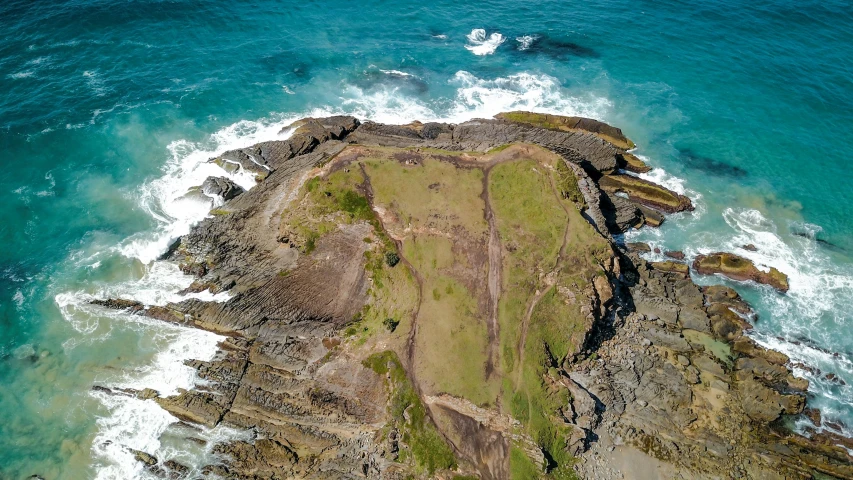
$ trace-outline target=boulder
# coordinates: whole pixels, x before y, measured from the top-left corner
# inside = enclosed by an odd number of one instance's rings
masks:
[[[202,191],[207,195],[221,197],[225,202],[243,193],[244,189],[226,177],[215,177],[211,176],[204,181],[201,187]]]
[[[706,275],[715,274],[721,274],[735,280],[744,281],[750,280],[759,283],[769,285],[784,293],[789,289],[788,278],[785,274],[772,267],[768,272],[764,272],[757,268],[754,263],[750,260],[731,253],[719,252],[710,254],[697,256],[692,266],[698,273]]]
[[[665,251],[664,254],[667,257],[682,261],[685,259],[685,255],[683,252],[679,251]]]
[[[630,242],[625,244],[626,249],[631,252],[650,253],[652,248],[646,243],[642,242]]]

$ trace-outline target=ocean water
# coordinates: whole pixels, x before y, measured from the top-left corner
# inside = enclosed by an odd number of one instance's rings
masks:
[[[422,120],[462,121],[514,108],[595,117],[621,127],[656,170],[647,175],[689,194],[698,206],[696,212],[673,216],[662,228],[631,233],[627,238],[693,254],[728,249],[789,274],[792,290],[785,296],[763,287],[707,277],[702,282],[731,284],[757,308],[754,338],[821,372],[795,370],[811,380],[811,402],[824,410],[824,428],[853,435],[853,312],[853,218],[846,148],[853,143],[853,17],[847,1],[819,1],[604,2],[432,2],[414,5],[383,1],[339,2],[76,0],[6,0],[0,3],[0,150],[2,154],[0,242],[0,478],[105,479],[146,478],[128,448],[143,450],[196,467],[212,460],[211,447],[184,440],[189,436],[211,440],[245,434],[222,428],[198,431],[182,427],[152,402],[91,391],[94,385],[157,389],[165,395],[197,381],[183,359],[212,357],[219,336],[98,309],[86,303],[94,297],[121,296],[159,305],[180,298],[174,293],[191,282],[173,266],[154,261],[169,242],[205,216],[211,205],[180,200],[181,195],[208,176],[225,174],[204,161],[222,150],[280,137],[281,128],[301,116],[343,112],[383,122]],[[823,378],[832,372],[847,385]],[[234,178],[248,188],[252,179]],[[740,248],[752,242],[757,253]]]

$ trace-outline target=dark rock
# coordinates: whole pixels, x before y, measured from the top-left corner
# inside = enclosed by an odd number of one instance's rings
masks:
[[[620,168],[635,173],[645,173],[650,171],[653,169],[640,159],[629,153],[624,152],[617,155],[619,162]]]
[[[679,251],[666,251],[665,250],[664,255],[670,258],[683,261],[685,259],[685,255],[683,252]]]
[[[748,251],[755,252],[759,251],[758,250],[758,248],[753,244],[748,244],[741,247]]]
[[[647,243],[639,242],[634,242],[630,243],[625,243],[626,248],[630,251],[647,253],[651,252],[651,247]]]
[[[96,299],[89,302],[94,305],[98,305],[107,308],[117,310],[127,310],[133,313],[143,310],[144,306],[141,302],[131,300],[121,299],[112,299],[100,300]]]
[[[148,467],[154,467],[158,462],[157,458],[145,452],[137,450],[128,449],[134,456],[136,460],[144,464]]]
[[[224,177],[208,177],[201,186],[202,190],[206,195],[213,196],[219,196],[225,201],[230,200],[245,191],[241,187],[229,179]]]
[[[438,138],[440,134],[445,134],[449,135],[452,133],[452,129],[450,125],[442,123],[437,123],[432,122],[428,123],[424,123],[420,133],[423,138],[433,140]]]
[[[570,117],[521,111],[500,113],[494,118],[560,131],[579,131],[592,133],[619,148],[625,150],[631,149],[635,147],[634,143],[624,136],[620,129],[596,120],[582,117]]]
[[[821,426],[821,422],[822,418],[819,410],[815,408],[806,408],[803,412],[804,415],[810,419],[812,423],[816,426]]]

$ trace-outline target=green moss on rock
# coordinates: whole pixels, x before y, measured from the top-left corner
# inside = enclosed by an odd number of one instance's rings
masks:
[[[735,280],[744,281],[750,280],[755,282],[769,285],[782,292],[787,292],[789,288],[787,275],[772,267],[767,273],[758,269],[751,260],[731,253],[718,252],[707,255],[698,255],[694,261],[693,266],[699,274],[715,274],[719,273]]]
[[[609,193],[625,193],[629,199],[639,204],[658,209],[667,213],[673,213],[683,211],[692,211],[694,208],[689,198],[649,181],[629,175],[604,175],[599,181],[600,188]]]
[[[522,111],[499,113],[495,118],[557,131],[579,131],[591,133],[621,149],[626,150],[634,148],[636,145],[622,133],[621,129],[612,126],[597,120],[581,117],[572,117]]]

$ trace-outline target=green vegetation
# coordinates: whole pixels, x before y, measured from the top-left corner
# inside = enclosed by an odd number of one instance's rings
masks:
[[[565,357],[577,351],[589,326],[577,299],[585,298],[583,292],[600,269],[598,265],[607,253],[607,245],[582,218],[565,193],[573,172],[560,169],[561,159],[553,156],[536,161],[524,160],[496,165],[490,173],[489,192],[501,239],[506,247],[502,275],[503,285],[499,308],[501,364],[505,371],[503,386],[504,404],[547,456],[549,478],[573,478],[572,459],[564,448],[571,429],[559,415],[568,401],[568,391],[559,384],[559,365]],[[510,460],[512,478],[536,478],[539,470],[520,450],[513,450]],[[553,169],[542,168],[550,163]]]
[[[364,365],[379,374],[386,376],[391,394],[390,403],[390,412],[394,426],[401,432],[403,442],[408,448],[417,465],[430,475],[441,469],[452,469],[457,467],[455,455],[428,417],[426,408],[408,378],[396,354],[391,351],[385,351],[371,356],[364,361]],[[402,450],[406,447],[401,446],[400,458],[404,459],[407,455]]]
[[[383,325],[391,332],[394,332],[399,324],[400,322],[401,321],[391,318],[387,318],[383,321]]]
[[[216,208],[218,209],[213,209],[208,212],[212,215],[217,216],[226,215],[231,213],[233,212],[224,209]]]
[[[397,265],[399,263],[400,259],[399,255],[395,252],[387,252],[385,255],[385,262],[389,267],[393,267]]]
[[[564,199],[568,199],[574,203],[580,208],[586,208],[585,200],[579,188],[578,182],[577,178],[566,162],[561,159],[556,161],[557,183],[560,192]]]
[[[287,238],[305,254],[313,253],[320,238],[338,229],[339,224],[349,224],[361,221],[377,222],[367,199],[357,192],[364,180],[359,171],[339,170],[325,177],[312,177],[303,186],[298,204],[282,213],[282,224]]]
[[[561,381],[561,361],[579,351],[591,324],[585,313],[592,281],[612,255],[609,244],[582,218],[578,206],[584,206],[575,175],[559,156],[532,145],[501,145],[490,153],[511,149],[513,159],[522,153],[522,159],[495,164],[485,178],[486,157],[436,151],[356,146],[359,162],[305,182],[298,204],[283,215],[287,236],[309,254],[324,236],[355,222],[368,222],[374,229],[364,240],[365,270],[370,280],[369,301],[344,332],[350,346],[366,345],[388,351],[370,356],[364,364],[389,379],[391,424],[404,434],[400,462],[410,459],[428,474],[456,465],[445,437],[459,443],[457,428],[439,412],[434,419],[447,436],[440,436],[394,351],[403,352],[417,314],[411,372],[425,395],[444,393],[511,415],[523,424],[516,433],[528,435],[545,454],[547,478],[573,478],[572,461],[565,448],[572,429],[561,415],[570,398]],[[521,443],[512,446],[509,459],[512,478],[541,478],[542,467],[529,458]],[[496,337],[490,335],[489,261],[501,261]],[[486,200],[491,208],[500,243],[500,255],[491,249]],[[371,192],[373,204],[361,192]]]
[[[636,146],[633,142],[622,134],[621,130],[599,121],[581,117],[571,117],[521,111],[499,113],[496,118],[558,131],[581,131],[591,133],[608,142],[622,149],[630,150]]]
[[[420,235],[404,242],[404,254],[421,276],[424,290],[429,293],[422,298],[419,313],[418,334],[416,338],[416,369],[419,378],[434,386],[435,390],[466,398],[478,405],[494,404],[500,386],[497,380],[488,378],[485,369],[488,358],[488,332],[484,313],[480,310],[475,296],[478,292],[472,291],[451,274],[453,267],[463,261],[460,254],[454,251],[454,240],[434,235]],[[485,271],[479,273],[484,277]]]
[[[402,165],[394,159],[370,158],[363,161],[373,186],[374,202],[395,212],[403,227],[409,226],[413,229],[431,228],[449,233],[454,226],[462,226],[470,236],[483,235],[488,228],[484,216],[484,203],[481,198],[483,174],[481,169],[461,169],[448,162],[423,156],[419,164],[412,166]]]
[[[488,334],[485,312],[481,310],[482,296],[487,294],[486,287],[487,267],[481,258],[488,232],[483,197],[483,170],[475,168],[460,168],[451,163],[430,157],[422,151],[417,165],[405,165],[394,159],[385,159],[382,152],[363,160],[374,191],[374,202],[397,222],[388,222],[387,227],[403,237],[402,254],[420,275],[424,295],[420,304],[414,367],[419,379],[432,389],[469,399],[477,405],[494,404],[500,385],[498,379],[487,378]]]
[[[553,130],[571,130],[578,121],[578,117],[566,117],[537,113],[521,111],[503,112],[496,117],[518,123],[522,123]]]
[[[515,446],[511,446],[509,462],[510,468],[510,478],[519,480],[530,479],[534,479],[540,477],[541,473],[541,469],[533,463],[523,450]]]
[[[491,148],[493,149],[488,150],[487,154],[491,154],[498,153],[505,150],[511,146],[513,144],[503,144],[498,146]]]

